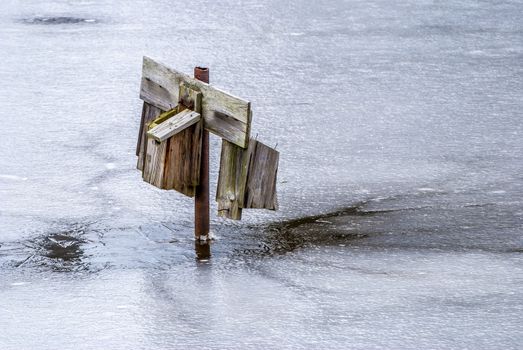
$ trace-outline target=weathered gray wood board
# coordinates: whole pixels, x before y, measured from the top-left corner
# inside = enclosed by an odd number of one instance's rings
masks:
[[[142,112],[141,120],[136,152],[138,157],[137,163],[137,167],[139,170],[143,170],[147,144],[147,138],[146,134],[148,129],[148,124],[158,117],[158,116],[164,111],[146,102],[144,102]]]
[[[173,94],[161,86],[150,80],[146,78],[142,77],[141,83],[140,94],[140,98],[145,101],[161,109],[165,110],[169,110],[173,108],[177,105],[178,101],[178,96]]]
[[[272,148],[256,140],[255,145],[250,158],[245,198],[243,208],[256,208],[274,210],[278,209],[276,190],[277,173],[279,160],[279,152]]]
[[[190,126],[197,123],[201,118],[200,114],[196,112],[189,110],[185,110],[173,116],[166,121],[156,126],[149,130],[147,134],[149,138],[152,138],[159,142],[161,142],[180,132],[181,131]]]
[[[159,188],[164,189],[164,180],[165,172],[166,156],[167,142],[160,143],[152,139],[148,139],[147,142],[146,153],[144,159],[143,172],[142,174],[143,180]]]
[[[142,107],[142,111],[140,121],[139,131],[138,136],[136,148],[136,156],[139,156],[141,148],[141,142],[142,142],[144,126],[145,122],[144,120],[146,112],[147,107],[147,103],[145,102],[143,102]]]
[[[145,56],[143,60],[142,80],[140,92],[140,99],[163,110],[170,110],[180,102],[180,84],[183,83],[193,89],[202,93],[202,104],[201,113],[206,129],[231,142],[243,148],[247,147],[250,133],[251,115],[250,102],[234,96],[212,86],[169,68]]]
[[[218,203],[218,216],[236,220],[240,220],[241,218],[247,180],[247,174],[249,166],[249,160],[254,144],[251,139],[248,149],[243,149],[223,139],[222,144],[218,185],[216,193],[216,200]]]
[[[256,140],[251,139],[247,149],[242,149],[233,144],[223,140],[218,183],[216,198],[218,205],[218,215],[224,217],[236,220],[241,220],[242,209],[251,208],[258,208],[276,210],[278,205],[276,195],[276,185],[279,153],[273,149]]]

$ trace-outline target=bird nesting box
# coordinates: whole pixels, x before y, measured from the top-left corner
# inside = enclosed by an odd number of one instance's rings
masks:
[[[161,114],[146,126],[147,130],[143,137],[143,161],[141,169],[144,181],[162,189],[173,189],[191,197],[195,195],[195,188],[199,183],[201,147],[203,125],[200,113],[194,110],[201,110],[201,94],[182,84],[180,88],[180,103],[174,108]],[[148,118],[146,113],[143,118]]]
[[[220,216],[240,220],[243,209],[254,208],[277,210],[276,182],[279,158],[279,152],[250,137],[252,116],[251,103],[208,84],[208,76],[200,81],[168,67],[147,57],[143,58],[140,97],[144,102],[137,148],[138,169],[142,170],[143,180],[161,189],[174,189],[188,196],[196,196],[195,217],[195,237],[207,236],[209,229],[208,148],[207,141],[209,131],[222,139],[222,147],[218,185],[216,196]]]

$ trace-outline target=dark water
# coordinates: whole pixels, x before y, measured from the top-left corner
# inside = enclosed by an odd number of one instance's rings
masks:
[[[523,3],[516,1],[294,1],[194,2],[179,4],[168,1],[7,1],[0,3],[0,99],[2,123],[0,173],[0,349],[167,349],[197,347],[205,349],[434,349],[517,349],[523,341],[523,204],[523,152],[521,112],[523,105]],[[188,73],[197,65],[210,66],[213,84],[253,102],[253,135],[281,152],[278,188],[280,212],[246,211],[241,224],[213,217],[212,257],[192,240],[193,201],[175,193],[157,190],[142,182],[133,156],[141,107],[138,95],[142,55],[147,55]],[[216,185],[219,139],[211,138],[211,189]]]

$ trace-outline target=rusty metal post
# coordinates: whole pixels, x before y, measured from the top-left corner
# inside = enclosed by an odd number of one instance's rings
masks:
[[[196,187],[195,202],[195,239],[200,240],[203,235],[208,240],[210,227],[209,220],[209,132],[204,128],[202,138],[202,147],[200,171],[200,184]],[[209,84],[209,69],[204,67],[194,67],[194,77],[199,80]]]

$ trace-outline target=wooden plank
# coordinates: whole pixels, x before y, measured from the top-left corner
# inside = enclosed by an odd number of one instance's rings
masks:
[[[164,178],[164,182],[162,188],[167,189],[173,189],[189,197],[194,197],[197,185],[199,184],[201,147],[201,140],[203,128],[202,121],[194,124],[168,139],[167,142],[167,156]]]
[[[245,142],[245,135],[248,135],[248,133],[245,129],[246,125],[240,122],[236,119],[232,118],[227,115],[220,112],[215,111],[209,114],[208,114],[205,120],[206,129],[228,141],[239,146],[240,147],[245,148],[248,146]],[[245,130],[239,133],[238,130]]]
[[[144,101],[144,105],[142,110],[142,114],[140,130],[138,139],[137,152],[138,154],[137,167],[139,170],[143,170],[144,163],[145,159],[147,144],[147,139],[146,134],[148,129],[148,125],[155,119],[164,111]]]
[[[237,220],[241,219],[243,209],[256,208],[262,209],[277,210],[278,206],[276,191],[277,172],[279,159],[279,153],[273,149],[256,140],[251,139],[247,149],[243,149],[225,140],[222,141],[222,147],[219,176],[216,197],[218,204],[218,215],[227,218]]]
[[[152,139],[147,139],[146,155],[144,160],[143,173],[143,180],[159,188],[164,188],[164,176],[166,153],[167,142],[158,142]]]
[[[155,127],[159,125],[170,118],[179,113],[180,109],[179,105],[178,105],[172,109],[162,113],[156,118],[148,124],[148,129],[146,130],[150,130]]]
[[[177,191],[194,198],[196,191],[196,187],[199,183],[201,160],[203,128],[203,121],[201,120],[187,129],[169,139],[169,159],[168,166],[166,170],[166,187]],[[197,113],[201,113],[202,94],[195,90],[189,85],[183,82],[179,86],[179,113],[188,107]]]
[[[201,114],[202,108],[202,93],[197,90],[192,88],[189,84],[185,82],[181,82],[179,86],[179,104],[183,106],[196,112]]]
[[[203,122],[199,121],[167,139],[160,142],[146,134],[147,142],[146,153],[143,172],[143,180],[159,188],[167,190],[175,190],[187,196],[193,197],[195,195],[196,187],[199,183],[200,169],[201,145],[201,140],[203,129]],[[162,119],[161,116],[149,124],[152,125]],[[166,119],[162,123],[168,123],[170,119]],[[186,108],[180,105],[180,109]],[[163,125],[159,124],[156,127]]]
[[[141,118],[140,123],[139,131],[136,149],[136,156],[139,156],[143,134],[143,132],[145,125],[144,126],[145,122],[144,120],[146,111],[146,102],[143,102]]]
[[[173,94],[169,91],[160,85],[146,78],[142,77],[140,94],[140,98],[144,101],[154,106],[163,110],[169,110],[175,107],[178,103],[178,96]]]
[[[218,203],[218,216],[224,217],[235,220],[241,220],[242,208],[244,201],[247,177],[248,166],[254,143],[251,141],[247,149],[243,149],[232,143],[222,139],[222,145],[218,183],[216,194],[216,199]]]
[[[161,109],[169,109],[180,101],[179,91],[180,83],[185,83],[191,88],[202,93],[202,107],[201,114],[204,121],[204,127],[210,131],[227,140],[243,148],[247,147],[249,138],[251,118],[250,107],[250,102],[234,96],[203,82],[169,68],[145,56],[143,60],[142,82],[139,96],[145,101]],[[221,125],[224,116],[233,120],[225,128]]]
[[[189,110],[185,110],[173,116],[164,122],[156,126],[148,131],[148,137],[155,139],[157,141],[161,142],[182,131],[188,127],[200,121],[201,117],[199,113]]]
[[[276,190],[277,173],[279,160],[279,152],[272,148],[258,141],[251,140],[251,143],[255,143],[249,166],[248,173],[245,197],[243,208],[259,208],[273,210],[278,210],[278,204]]]

